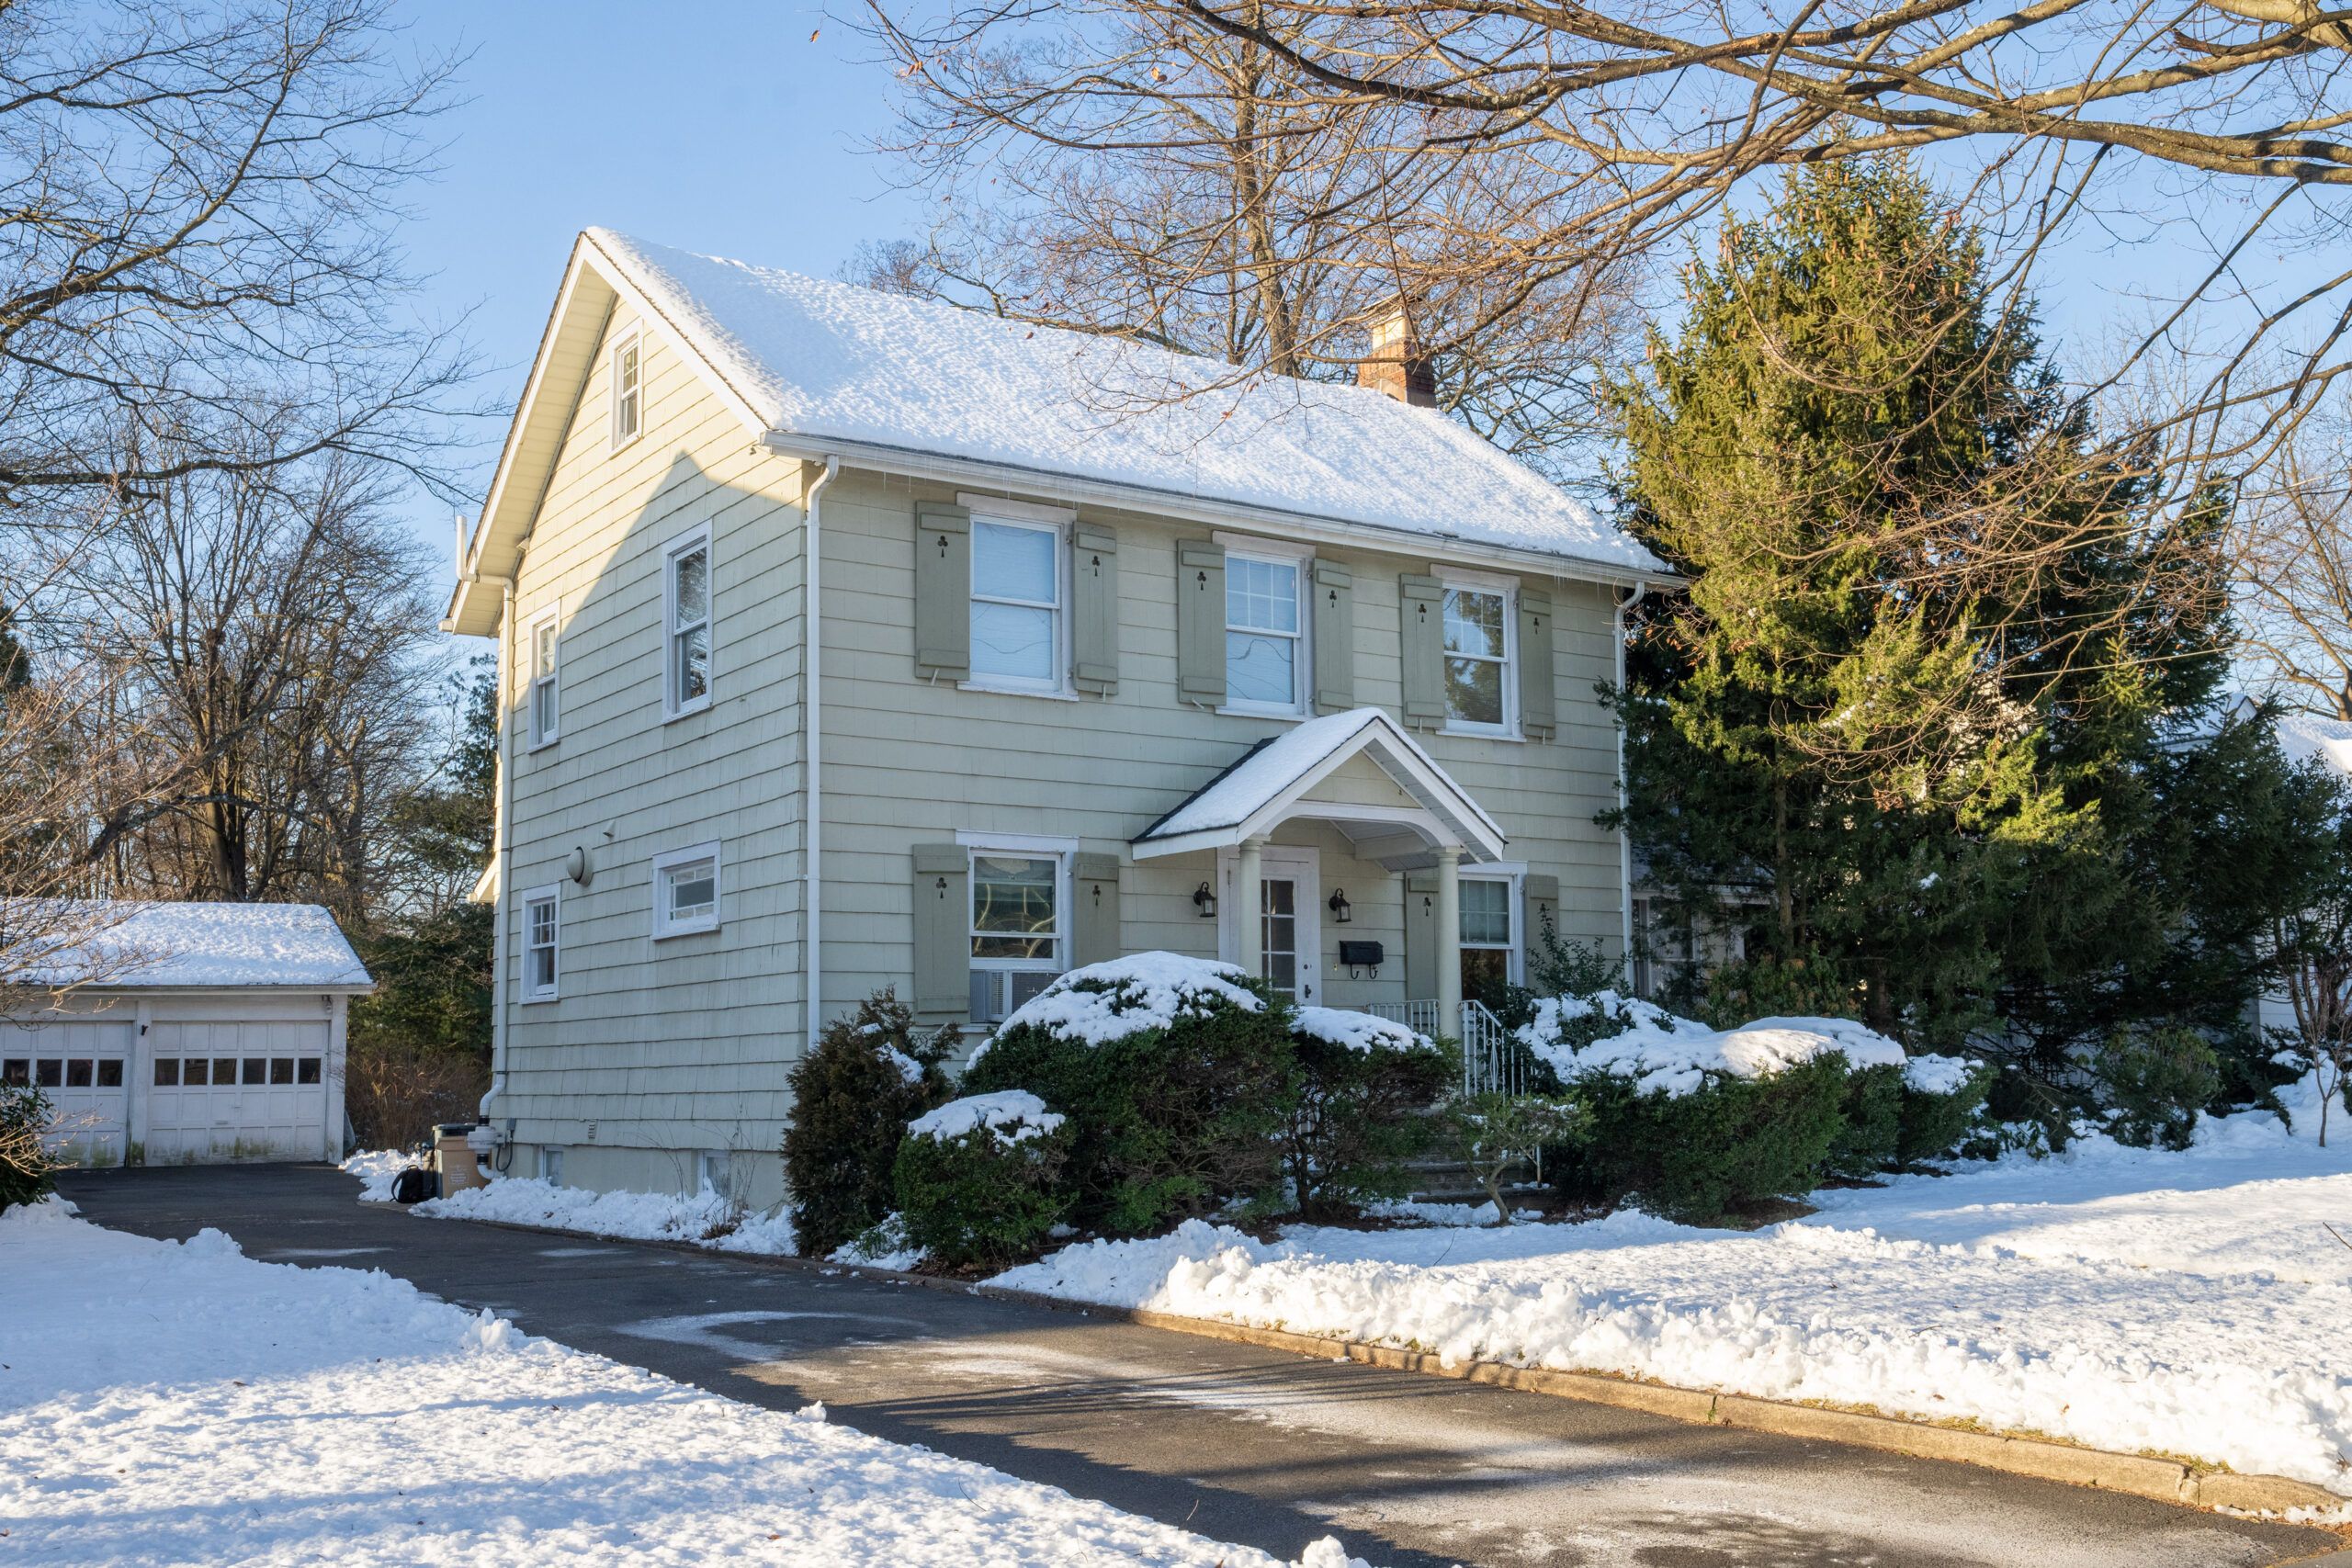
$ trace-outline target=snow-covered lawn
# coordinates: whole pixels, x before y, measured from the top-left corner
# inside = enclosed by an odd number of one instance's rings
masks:
[[[1445,1356],[1631,1375],[1693,1388],[1838,1404],[2053,1436],[2103,1449],[2166,1453],[2352,1490],[2352,1148],[2321,1148],[2262,1113],[2205,1122],[2188,1154],[2131,1150],[2091,1137],[2055,1159],[2025,1158],[1815,1195],[1819,1214],[1753,1234],[1687,1228],[1627,1212],[1593,1224],[1368,1232],[1295,1226],[1272,1245],[1198,1222],[1156,1241],[1078,1244],[993,1282],[1059,1296],[1418,1348]]]
[[[0,1561],[69,1563],[767,1562],[797,1564],[1158,1564],[1273,1568],[1273,1560],[988,1470],[828,1424],[820,1407],[787,1415],[759,1409],[521,1333],[505,1321],[446,1305],[384,1274],[248,1261],[217,1231],[175,1245],[96,1228],[54,1201],[0,1213]],[[1349,1568],[1344,1551],[1328,1539],[1307,1549],[1306,1568]]]

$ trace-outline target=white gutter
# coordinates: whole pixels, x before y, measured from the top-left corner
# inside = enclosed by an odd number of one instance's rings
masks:
[[[821,617],[820,602],[821,534],[820,493],[837,478],[841,464],[837,455],[823,456],[824,472],[805,493],[803,655],[804,861],[804,1053],[814,1049],[822,1022],[821,887]]]
[[[821,445],[772,431],[761,439],[769,451],[811,462],[848,460],[855,466],[907,477],[970,484],[1073,501],[1087,501],[1182,521],[1272,531],[1286,538],[1478,561],[1642,591],[1666,572],[1661,565],[1645,568],[1367,523],[1346,523],[1262,506],[1250,506],[1145,486],[1086,479],[1046,469],[958,457],[873,443],[826,439]]]
[[[1623,704],[1627,676],[1625,640],[1627,615],[1649,592],[1649,583],[1636,581],[1628,595],[1615,602],[1613,613],[1615,688],[1620,697],[1616,729],[1617,790],[1620,804],[1621,908],[1626,986],[1630,991],[1633,980],[1634,951],[1633,915],[1633,863],[1629,829],[1623,815],[1630,804],[1625,777],[1624,726]]]
[[[512,663],[509,651],[514,638],[514,581],[512,576],[494,580],[502,588],[502,607],[494,677],[498,718],[497,786],[494,806],[493,863],[497,873],[497,891],[493,900],[492,1006],[492,1078],[478,1107],[479,1117],[485,1123],[506,1086],[506,1039],[509,987],[507,944],[508,910],[512,886],[510,818],[513,772],[510,710],[508,690]],[[479,581],[479,575],[461,570],[460,582]]]

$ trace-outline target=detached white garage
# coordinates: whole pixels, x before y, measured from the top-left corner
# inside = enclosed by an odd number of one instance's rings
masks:
[[[318,905],[158,903],[118,905],[61,977],[85,972],[99,977],[71,991],[61,1007],[0,1021],[0,1082],[39,1088],[64,1120],[60,1141],[79,1163],[93,1166],[341,1157],[343,1151],[345,1020],[350,998],[372,990],[372,982],[330,914]]]

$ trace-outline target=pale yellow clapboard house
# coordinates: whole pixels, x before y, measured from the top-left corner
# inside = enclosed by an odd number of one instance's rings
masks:
[[[787,1071],[811,1029],[888,985],[932,1022],[983,1026],[1069,967],[1154,947],[1249,964],[1307,1003],[1376,1009],[1453,1032],[1484,990],[1518,975],[1541,923],[1622,953],[1628,914],[1623,844],[1594,821],[1616,798],[1617,736],[1594,688],[1615,674],[1621,604],[1665,575],[1656,560],[1532,473],[1424,406],[1404,339],[1353,388],[1249,379],[1193,359],[662,248],[594,229],[580,237],[480,520],[464,544],[448,627],[497,640],[503,697],[498,847],[480,894],[498,903],[495,1077],[484,1117],[510,1135],[514,1169],[587,1187],[690,1190],[707,1179],[760,1202],[775,1199]]]

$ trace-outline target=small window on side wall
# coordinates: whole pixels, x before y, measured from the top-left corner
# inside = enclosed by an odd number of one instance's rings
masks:
[[[661,938],[716,931],[720,926],[720,852],[718,843],[711,842],[672,852],[654,857],[654,937]]]
[[[703,707],[710,701],[713,619],[712,549],[707,530],[698,530],[673,543],[665,553],[665,711],[673,717]]]
[[[1013,852],[976,847],[971,854],[970,890],[972,908],[970,932],[971,1010],[974,1021],[997,1022],[1041,991],[1067,968],[1063,914],[1064,857],[1054,853]]]
[[[560,891],[555,886],[526,891],[522,900],[523,939],[522,998],[526,1001],[552,1000],[558,994],[560,931]]]
[[[642,415],[641,336],[633,327],[615,341],[611,353],[612,445],[616,449],[629,443],[639,434]]]
[[[549,745],[558,738],[560,705],[560,613],[550,608],[531,624],[527,637],[530,662],[530,681],[527,697],[527,732],[531,747]]]

